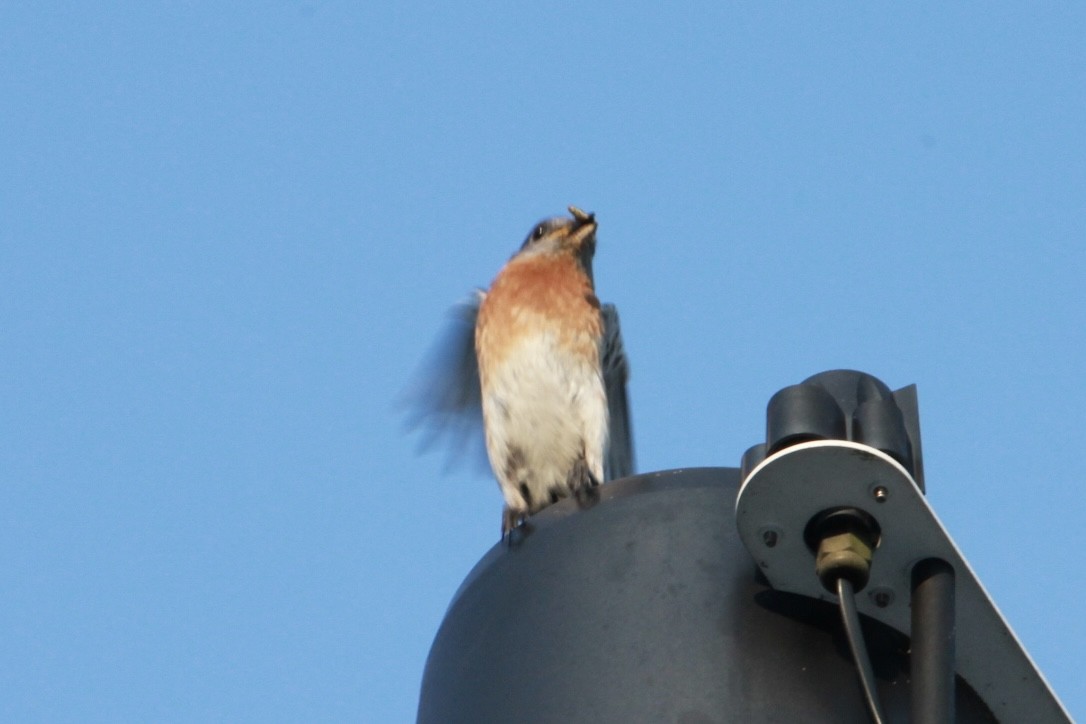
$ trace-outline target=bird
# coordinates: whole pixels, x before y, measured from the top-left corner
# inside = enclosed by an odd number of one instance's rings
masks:
[[[428,421],[432,437],[449,432],[460,443],[481,425],[486,453],[504,499],[500,532],[504,541],[516,530],[530,531],[527,518],[559,500],[572,497],[584,508],[597,500],[600,483],[634,474],[632,430],[627,393],[629,370],[615,305],[601,304],[596,295],[593,271],[597,225],[595,215],[570,205],[570,216],[553,217],[537,223],[485,291],[479,289],[454,310],[453,320],[421,385],[415,385],[415,422]]]

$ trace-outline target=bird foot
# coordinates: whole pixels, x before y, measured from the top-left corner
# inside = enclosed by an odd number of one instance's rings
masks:
[[[507,507],[503,511],[501,540],[507,547],[512,548],[521,544],[535,528],[528,522],[526,513],[514,511]]]

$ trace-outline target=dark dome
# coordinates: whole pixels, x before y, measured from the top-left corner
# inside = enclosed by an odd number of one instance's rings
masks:
[[[554,505],[530,519],[533,530],[510,547],[499,543],[473,569],[454,598],[435,639],[425,668],[418,717],[420,723],[557,722],[671,722],[690,724],[717,722],[870,722],[835,605],[773,590],[759,576],[738,536],[734,515],[739,471],[726,467],[652,473],[603,485],[600,503],[581,511],[572,500]],[[883,707],[890,721],[907,722],[909,705],[908,638],[877,622],[864,620],[864,632],[876,672]],[[995,722],[978,697],[959,678],[956,708],[958,722]]]

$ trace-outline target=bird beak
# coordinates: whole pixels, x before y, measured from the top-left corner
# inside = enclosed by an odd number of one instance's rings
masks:
[[[569,206],[569,210],[573,217],[573,223],[568,233],[568,239],[577,250],[587,249],[590,254],[595,247],[595,234],[597,226],[594,213],[587,213],[575,206]]]
[[[594,222],[594,213],[587,213],[575,206],[570,206],[567,208],[577,222],[576,226],[578,227],[588,223]]]

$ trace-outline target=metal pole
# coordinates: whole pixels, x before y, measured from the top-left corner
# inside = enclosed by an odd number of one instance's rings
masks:
[[[911,721],[915,724],[951,724],[954,720],[955,672],[955,576],[953,567],[942,559],[930,558],[917,563],[912,569],[911,629],[912,633],[911,660]]]

